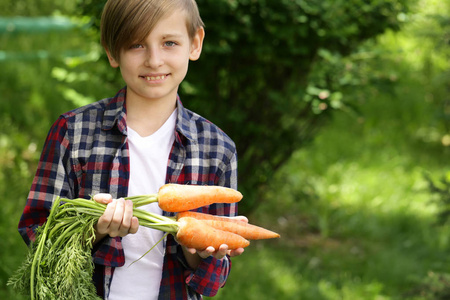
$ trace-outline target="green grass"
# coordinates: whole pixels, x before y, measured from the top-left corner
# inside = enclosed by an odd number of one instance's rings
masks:
[[[251,221],[282,232],[282,238],[278,241],[255,241],[242,256],[233,260],[232,274],[225,288],[219,292],[218,299],[418,299],[438,299],[428,295],[430,289],[421,285],[433,274],[450,274],[448,253],[450,228],[436,226],[436,206],[430,202],[431,198],[423,172],[439,175],[449,171],[443,163],[448,155],[448,149],[437,143],[433,145],[410,138],[409,131],[418,129],[405,127],[402,118],[394,118],[389,114],[378,114],[387,103],[394,111],[402,106],[401,99],[396,103],[388,97],[378,97],[367,101],[364,110],[365,121],[346,115],[340,115],[321,133],[312,145],[297,152],[283,169],[279,171],[273,183],[267,191],[265,201],[251,217]],[[409,104],[404,110],[426,109],[419,92],[414,98],[408,98]],[[419,119],[415,127],[421,127],[421,123]]]

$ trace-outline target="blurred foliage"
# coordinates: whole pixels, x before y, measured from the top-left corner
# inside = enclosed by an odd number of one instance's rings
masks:
[[[450,274],[442,273],[429,272],[427,275],[419,285],[409,293],[404,296],[420,295],[420,299],[427,300],[445,300],[450,299]]]
[[[337,109],[348,109],[354,106],[345,95],[359,85],[359,79],[345,69],[347,57],[356,51],[361,43],[389,29],[398,30],[414,1],[398,0],[343,0],[335,1],[289,0],[265,1],[239,0],[198,0],[199,9],[206,26],[206,38],[202,58],[198,62],[191,64],[189,73],[181,88],[182,99],[187,107],[203,115],[218,125],[235,140],[238,148],[239,162],[239,188],[246,194],[246,202],[241,206],[243,213],[255,207],[260,196],[257,189],[267,183],[277,169],[286,162],[294,151],[310,141],[327,118]],[[92,16],[94,25],[98,26],[103,0],[78,0],[82,14]]]
[[[449,65],[449,1],[431,0],[409,1],[268,1],[198,0],[207,31],[203,58],[191,65],[189,75],[179,91],[186,106],[202,114],[221,126],[238,143],[240,159],[240,187],[248,204],[250,195],[259,201],[247,206],[241,213],[247,214],[252,222],[282,232],[282,239],[251,244],[247,254],[235,259],[231,276],[226,286],[215,299],[336,299],[405,299],[424,300],[447,297],[450,235],[448,226],[434,226],[440,210],[430,199],[441,199],[439,194],[432,195],[422,174],[425,170],[435,178],[448,173],[448,155],[450,150]],[[62,112],[114,94],[123,84],[119,71],[110,68],[99,44],[97,25],[103,1],[89,0],[69,1],[19,0],[0,2],[1,17],[66,17],[77,26],[67,31],[54,30],[34,32],[10,30],[0,32],[0,127],[0,193],[2,201],[0,208],[0,299],[22,299],[5,287],[6,280],[23,259],[27,249],[16,229],[35,170],[41,148],[50,125]],[[446,186],[432,180],[440,188]]]
[[[0,299],[22,299],[8,291],[5,287],[8,277],[19,264],[26,253],[26,247],[17,231],[17,225],[24,206],[36,167],[42,145],[52,122],[63,112],[76,106],[67,100],[58,89],[59,82],[51,74],[55,66],[66,67],[66,60],[70,60],[88,50],[82,29],[77,27],[70,27],[70,31],[53,30],[28,33],[9,26],[9,30],[0,32],[0,91],[1,96],[0,107],[0,125],[2,129],[0,136],[0,194],[2,199],[0,225],[0,248],[2,249],[0,259]]]
[[[60,0],[56,1],[52,0],[13,0],[15,1],[2,0],[0,3],[0,16],[25,16],[29,17],[42,16],[48,16],[56,14],[70,14],[74,11],[76,2],[72,0]]]
[[[434,197],[433,201],[435,202],[438,207],[438,218],[437,223],[440,225],[450,224],[450,170],[447,175],[442,177],[441,180],[437,181],[433,180],[430,175],[426,174],[425,173],[425,177],[429,185],[430,192]]]

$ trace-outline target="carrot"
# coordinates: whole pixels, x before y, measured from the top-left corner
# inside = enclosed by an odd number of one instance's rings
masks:
[[[280,236],[279,234],[261,227],[237,220],[226,217],[214,216],[215,215],[186,211],[177,213],[177,220],[179,221],[187,217],[195,218],[195,219],[200,220],[205,224],[217,229],[234,233],[240,235],[246,239],[255,240],[264,239],[279,238]]]
[[[175,212],[186,211],[208,205],[215,203],[234,203],[238,202],[242,199],[242,195],[240,192],[233,189],[220,186],[204,186],[192,185],[170,184],[166,184],[160,188],[157,197],[158,204],[162,210],[169,212]]]
[[[178,220],[185,217],[190,217],[194,218],[198,220],[219,220],[236,223],[246,223],[242,221],[237,219],[226,217],[219,216],[203,213],[196,212],[190,211],[181,211],[183,212],[179,212],[176,214],[177,220]]]
[[[234,249],[247,247],[250,243],[249,241],[239,235],[229,232],[216,229],[206,225],[200,221],[190,217],[183,217],[178,222],[179,228],[176,237],[179,242],[188,247],[203,250],[210,246],[214,247],[214,249],[218,250],[221,244],[227,244],[229,249]]]

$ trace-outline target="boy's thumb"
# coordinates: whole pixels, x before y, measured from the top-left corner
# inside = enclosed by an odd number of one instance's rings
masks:
[[[107,193],[99,193],[95,195],[94,195],[93,199],[97,202],[105,204],[112,202],[112,195]]]

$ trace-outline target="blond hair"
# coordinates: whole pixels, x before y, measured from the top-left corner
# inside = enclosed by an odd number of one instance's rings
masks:
[[[168,14],[178,10],[183,10],[186,14],[186,24],[188,32],[190,38],[193,39],[197,31],[201,27],[205,27],[201,18],[195,0],[108,0],[105,5],[101,19],[101,42],[103,46],[111,55],[114,59],[119,60],[120,56],[120,50],[131,45],[135,42],[144,40],[153,29],[159,20]]]

